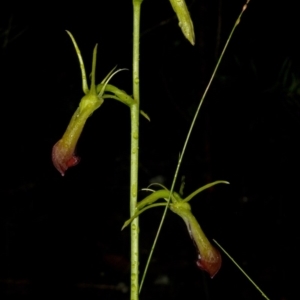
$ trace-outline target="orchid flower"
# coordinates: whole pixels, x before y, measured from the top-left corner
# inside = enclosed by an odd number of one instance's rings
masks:
[[[103,95],[106,87],[110,79],[118,72],[122,70],[121,68],[113,73],[114,69],[106,76],[99,86],[100,88],[96,87],[95,82],[96,57],[97,55],[97,44],[95,47],[93,53],[93,57],[91,79],[91,86],[89,90],[88,88],[85,69],[81,54],[76,42],[71,33],[67,31],[73,43],[78,56],[82,75],[82,79],[83,91],[85,95],[81,100],[79,106],[74,113],[68,126],[63,136],[54,146],[52,150],[52,160],[55,167],[61,174],[63,176],[68,168],[79,164],[80,158],[75,155],[75,150],[77,143],[87,119],[97,108],[99,108],[104,101],[104,98],[113,98],[122,101],[115,96],[107,96]]]
[[[208,272],[211,278],[215,276],[221,267],[222,261],[220,253],[209,241],[205,235],[198,222],[194,216],[191,211],[191,207],[188,203],[184,202],[180,202],[170,205],[170,210],[179,215],[184,221],[188,229],[189,234],[195,245],[197,249],[198,253],[198,259],[196,263],[199,268],[203,270]]]
[[[144,189],[153,192],[137,204],[136,213],[128,220],[123,225],[122,229],[129,225],[133,219],[140,215],[141,213],[150,208],[169,205],[165,202],[155,203],[158,199],[163,199],[167,200],[170,196],[170,202],[169,206],[170,210],[180,216],[186,224],[189,234],[197,249],[198,255],[198,259],[196,263],[199,268],[209,273],[210,277],[213,278],[220,269],[222,262],[221,256],[219,252],[209,241],[205,235],[198,222],[191,211],[191,207],[187,202],[199,193],[217,184],[221,183],[230,184],[226,181],[216,181],[202,186],[184,199],[183,200],[178,193],[174,192],[170,195],[170,191],[163,186],[158,184],[156,184],[164,188],[157,191],[146,189]]]

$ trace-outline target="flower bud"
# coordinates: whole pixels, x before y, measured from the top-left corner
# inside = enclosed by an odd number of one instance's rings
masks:
[[[176,14],[179,21],[179,26],[187,40],[193,45],[195,44],[195,37],[193,23],[189,13],[188,9],[184,0],[170,0],[170,2]]]

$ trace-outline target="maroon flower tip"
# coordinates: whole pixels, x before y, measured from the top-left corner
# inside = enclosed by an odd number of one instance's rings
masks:
[[[64,144],[61,139],[53,146],[52,153],[52,161],[55,167],[60,173],[63,177],[64,175],[66,170],[70,167],[77,165],[80,161],[80,157],[75,156],[74,153],[70,152],[67,146],[66,148]]]
[[[222,261],[222,259],[219,251],[213,247],[211,245],[211,249],[207,252],[205,254],[202,258],[200,254],[198,255],[197,266],[201,269],[209,273],[210,277],[212,278],[217,274],[221,267]]]

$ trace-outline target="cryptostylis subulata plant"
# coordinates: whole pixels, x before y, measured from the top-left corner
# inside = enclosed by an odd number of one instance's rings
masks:
[[[231,36],[250,0],[247,0],[226,44],[207,87],[201,99],[181,154],[179,160],[172,185],[170,190],[165,188],[155,191],[140,202],[137,202],[138,174],[138,154],[139,118],[140,113],[149,120],[148,116],[139,109],[139,63],[140,11],[143,0],[133,0],[134,13],[133,56],[133,97],[131,97],[123,91],[108,83],[113,76],[122,69],[114,72],[114,69],[107,75],[101,83],[96,86],[95,81],[95,76],[97,49],[97,44],[94,48],[91,77],[91,84],[90,89],[88,88],[84,64],[79,49],[73,36],[68,32],[71,38],[77,53],[80,65],[82,76],[82,84],[85,95],[81,100],[79,106],[73,115],[69,124],[63,136],[54,146],[52,150],[52,160],[55,167],[63,177],[68,168],[74,166],[79,163],[79,157],[75,155],[76,146],[85,124],[90,115],[103,104],[105,98],[111,98],[119,101],[130,107],[131,119],[132,124],[131,145],[130,219],[124,223],[123,228],[131,223],[131,299],[137,300],[139,291],[139,271],[138,267],[139,263],[138,234],[138,216],[147,209],[160,206],[165,206],[165,212],[169,209],[182,218],[186,225],[190,236],[197,249],[198,255],[196,264],[201,269],[205,271],[213,278],[220,269],[222,262],[221,256],[218,250],[210,243],[192,212],[189,202],[193,197],[204,190],[221,183],[228,184],[228,181],[217,181],[205,185],[184,199],[177,193],[173,191],[177,177],[179,168],[183,157],[189,137],[209,87],[218,67]],[[188,9],[184,0],[169,0],[178,18],[180,27],[184,35],[191,44],[195,45],[195,37],[193,25]],[[166,202],[154,203],[160,199],[164,199]]]

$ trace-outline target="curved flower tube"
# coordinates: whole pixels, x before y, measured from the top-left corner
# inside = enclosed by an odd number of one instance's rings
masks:
[[[189,232],[190,236],[198,250],[198,255],[197,266],[201,269],[208,272],[211,278],[215,276],[221,267],[222,261],[221,255],[217,249],[213,247],[205,235],[196,219],[192,213],[191,208],[189,204],[184,202],[178,202],[170,205],[170,209],[175,213],[179,215],[185,222]]]
[[[94,110],[93,107],[82,109],[81,110],[79,106],[75,112],[63,136],[54,146],[52,150],[52,160],[55,167],[61,174],[63,177],[67,168],[77,165],[81,159],[75,155],[75,150],[77,143],[87,119]]]

